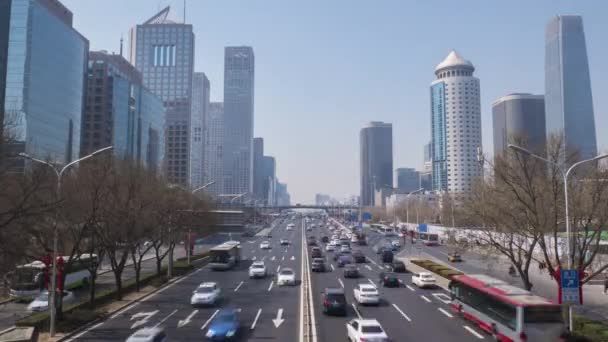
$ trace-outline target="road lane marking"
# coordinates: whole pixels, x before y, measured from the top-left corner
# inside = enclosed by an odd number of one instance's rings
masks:
[[[365,265],[365,266],[368,270],[372,271],[372,269],[369,265]]]
[[[130,320],[133,320],[138,318],[143,317],[142,319],[136,321],[132,324],[131,329],[133,329],[141,325],[142,325],[146,324],[151,317],[155,315],[160,311],[158,310],[154,310],[156,311],[146,312],[140,312],[135,314],[131,316]]]
[[[372,281],[369,277],[368,280],[372,286],[373,285],[375,288],[376,286],[376,285],[373,280]]]
[[[379,267],[380,267],[374,260],[370,259],[369,260],[370,262]]]
[[[271,261],[275,261],[276,257],[273,255],[271,259]]]
[[[292,261],[295,260],[295,256],[291,256],[291,259]]]
[[[276,328],[277,328],[285,321],[282,317],[283,313],[283,308],[279,308],[277,312],[277,314],[276,318],[272,320],[275,327]]]
[[[254,256],[253,255],[252,260],[256,260],[256,256]]]
[[[267,256],[263,256],[262,259],[262,261],[264,261],[266,257]]]
[[[344,284],[342,280],[339,278],[338,277],[338,282],[339,282],[342,288],[344,288]]]
[[[163,323],[169,318],[173,315],[178,311],[176,308],[175,310],[160,321],[153,327],[157,327]]]
[[[217,314],[218,314],[219,310],[216,310],[212,315],[204,324],[201,328],[200,330],[204,330],[207,326],[213,319]]]
[[[304,342],[304,334],[305,336],[304,327],[304,289],[307,284],[303,283],[300,287],[300,291],[299,314],[299,342]],[[304,262],[305,260],[304,252],[304,248],[301,248],[301,280],[304,282],[305,266]],[[282,260],[286,259],[283,255]]]
[[[234,292],[237,292],[239,288],[243,285],[244,281],[241,281],[234,290]]]
[[[257,323],[259,317],[262,311],[261,307],[260,310],[259,308],[252,324],[250,328],[251,330],[255,329],[255,327]]]
[[[432,295],[437,299],[442,302],[446,304],[450,304],[451,302],[450,296],[444,293],[433,293]]]
[[[335,272],[335,268],[333,264],[330,264],[330,266],[333,272],[334,270]]]
[[[425,296],[423,295],[420,296],[420,297],[429,303],[433,302]]]
[[[480,339],[484,339],[484,336],[480,334],[468,326],[464,325],[466,326],[463,326],[464,328],[472,334]]]
[[[280,260],[284,261],[285,260],[285,256],[282,256],[282,259]]]
[[[448,312],[442,308],[438,308],[438,310],[442,312],[445,315],[450,318],[453,318],[453,315]]]
[[[190,323],[193,317],[197,314],[199,310],[194,310],[187,318],[178,322],[177,328],[180,328]]]
[[[352,306],[359,319],[362,319],[362,317],[355,304],[356,303],[352,303]]]
[[[415,292],[415,289],[409,285],[406,284],[406,287],[410,290],[414,292]]]
[[[274,281],[271,281],[270,285],[269,286],[267,291],[271,291],[272,287],[273,287]]]
[[[411,320],[397,305],[393,303],[392,305],[404,318],[410,322],[411,322]]]
[[[280,270],[281,266],[279,265],[277,268],[276,272],[278,273]]]

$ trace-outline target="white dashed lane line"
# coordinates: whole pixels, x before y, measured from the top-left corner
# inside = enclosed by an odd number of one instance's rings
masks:
[[[271,281],[270,285],[269,286],[267,291],[271,291],[272,287],[273,287],[274,281]]]
[[[257,323],[259,317],[262,311],[261,307],[260,310],[259,308],[252,324],[250,328],[251,330],[255,329],[255,327]]]
[[[370,271],[372,271],[372,269],[369,265],[365,265],[366,268]]]
[[[362,317],[355,304],[356,303],[352,303],[352,306],[359,319],[362,319]]]
[[[438,308],[438,310],[448,317],[451,318],[453,318],[453,315],[448,312],[442,308]]]
[[[334,270],[335,272],[335,268],[333,264],[330,264],[330,266],[333,272]]]
[[[475,336],[480,339],[484,339],[484,336],[480,334],[470,327],[465,325],[466,326],[463,326],[465,329]]]
[[[410,322],[411,322],[411,319],[399,308],[396,304],[392,304],[392,305],[404,318]]]
[[[405,286],[410,290],[414,292],[415,290],[412,286],[408,285]]]
[[[201,328],[201,330],[204,330],[207,326],[213,319],[217,314],[218,314],[219,310],[216,310],[212,315],[204,324]]]
[[[243,285],[244,281],[241,281],[234,290],[234,292],[237,292],[242,285]]]
[[[338,277],[338,282],[339,282],[342,288],[344,288],[344,284],[342,280],[339,278]]]
[[[427,302],[430,303],[432,302],[430,299],[423,295],[419,296]]]

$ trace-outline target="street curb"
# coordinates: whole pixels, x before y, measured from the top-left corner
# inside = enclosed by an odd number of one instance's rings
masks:
[[[162,286],[135,300],[129,302],[110,312],[106,313],[107,316],[97,319],[88,323],[69,333],[54,342],[59,342],[66,341],[76,335],[97,324],[106,320],[111,316],[129,306],[142,301],[147,298],[155,294],[164,288],[181,279],[190,275],[199,269],[205,266],[206,264],[194,269],[190,272],[184,275],[170,279],[169,281]]]
[[[0,305],[3,305],[14,301],[14,299],[12,298],[7,299],[2,301],[0,301]]]

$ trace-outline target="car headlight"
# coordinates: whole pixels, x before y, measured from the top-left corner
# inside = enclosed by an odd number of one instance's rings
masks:
[[[236,334],[236,330],[231,330],[227,332],[226,335],[227,337],[231,337],[234,336],[235,332]]]
[[[211,329],[209,329],[206,335],[206,337],[213,337],[215,335],[215,331]]]

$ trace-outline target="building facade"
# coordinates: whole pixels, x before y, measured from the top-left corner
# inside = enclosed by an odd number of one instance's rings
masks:
[[[253,139],[254,101],[254,67],[255,63],[253,49],[246,46],[226,47],[224,63],[224,129],[224,192],[232,194],[253,193],[253,155],[252,151]]]
[[[130,39],[129,60],[142,74],[144,86],[149,89],[162,100],[166,110],[165,125],[165,156],[166,174],[168,182],[190,187],[191,179],[191,169],[190,160],[191,156],[192,124],[194,117],[192,110],[192,89],[193,83],[195,38],[192,25],[174,22],[168,18],[170,8],[167,7],[142,24],[136,26],[130,30]]]
[[[56,0],[5,0],[0,3],[0,84],[0,113],[4,114],[4,124],[16,141],[9,147],[13,153],[25,152],[33,157],[61,164],[65,164],[78,158],[80,154],[81,120],[84,111],[85,81],[89,44],[88,40],[75,30],[72,25],[73,16],[71,11]]]
[[[276,205],[276,162],[274,157],[270,156],[263,156],[263,174],[264,182],[263,184],[264,198],[266,205]]]
[[[197,188],[203,185],[204,175],[204,141],[206,117],[209,105],[210,97],[210,82],[204,73],[200,72],[195,72],[193,76],[192,97],[192,113],[191,128],[190,132],[191,136],[190,163],[190,183],[192,188]]]
[[[415,191],[420,189],[420,173],[413,168],[397,168],[395,171],[395,180],[396,184],[395,189],[400,193],[407,193]]]
[[[253,193],[255,198],[263,200],[264,198],[264,174],[263,169],[264,147],[264,141],[262,137],[257,137],[253,139]]]
[[[209,105],[209,111],[205,118],[206,122],[205,127],[206,134],[204,135],[205,141],[204,146],[205,156],[204,173],[205,177],[204,182],[206,184],[211,182],[215,182],[207,188],[207,192],[217,196],[223,193],[223,142],[223,102],[211,102]]]
[[[329,205],[332,200],[332,199],[329,195],[323,194],[316,194],[315,197],[315,205],[321,206],[325,205]]]
[[[289,206],[290,204],[290,195],[288,192],[286,183],[282,183],[277,180],[276,183],[276,205],[279,206]]]
[[[527,148],[542,154],[545,148],[546,141],[545,110],[544,96],[540,95],[524,94],[510,94],[497,100],[492,104],[493,124],[494,157],[500,155],[508,148],[508,144],[511,143]]]
[[[393,164],[392,141],[392,124],[381,122],[370,122],[367,126],[361,129],[360,134],[360,198],[362,206],[374,206],[375,191],[382,188],[393,188]]]
[[[480,88],[479,79],[473,76],[474,68],[473,64],[459,55],[455,51],[451,51],[444,61],[439,64],[435,70],[436,80],[431,83],[431,125],[432,147],[432,174],[433,190],[460,193],[467,193],[471,191],[473,180],[481,175],[481,170],[477,160],[477,149],[482,147],[481,133]]]
[[[568,155],[575,154],[579,160],[593,157],[597,155],[597,146],[594,113],[586,45],[582,17],[571,15],[553,17],[546,26],[545,37],[545,106],[547,139],[556,134],[562,136],[564,143],[565,151]]]

